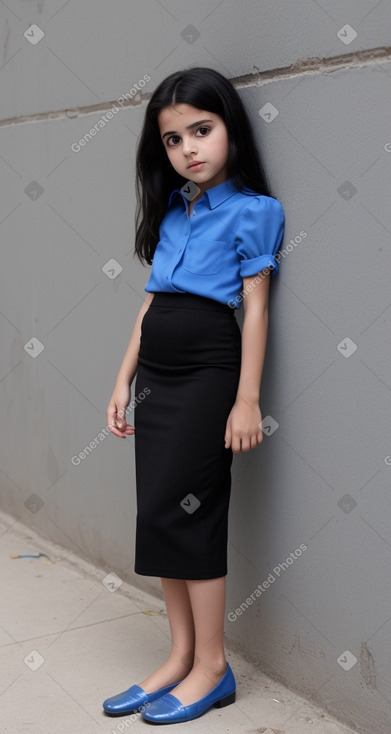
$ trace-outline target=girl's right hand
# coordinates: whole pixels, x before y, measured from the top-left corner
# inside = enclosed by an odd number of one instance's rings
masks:
[[[127,435],[132,435],[136,432],[134,426],[127,424],[126,413],[126,409],[130,401],[130,385],[126,384],[122,384],[124,385],[116,386],[110,400],[107,410],[107,427],[113,434],[124,439]]]

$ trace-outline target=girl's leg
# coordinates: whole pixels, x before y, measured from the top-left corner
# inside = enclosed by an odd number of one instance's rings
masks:
[[[194,625],[191,605],[186,581],[181,579],[162,578],[161,580],[171,632],[171,652],[168,660],[142,682],[138,684],[148,693],[152,692],[181,680],[187,676],[193,665],[195,637]]]
[[[227,664],[224,649],[224,622],[225,610],[226,576],[205,580],[186,580],[187,587],[192,609],[195,629],[195,644],[194,665],[187,678],[170,692],[179,699],[183,705],[190,705],[203,697],[216,686],[226,672]]]

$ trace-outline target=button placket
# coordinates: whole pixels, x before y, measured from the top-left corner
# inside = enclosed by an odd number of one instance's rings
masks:
[[[190,237],[191,229],[190,222],[190,218],[188,217],[186,211],[186,224],[185,231],[183,235],[184,245],[183,247],[177,249],[177,255],[180,255],[180,258],[176,257],[171,270],[171,278],[173,274],[176,267],[179,263],[181,259],[184,250]]]

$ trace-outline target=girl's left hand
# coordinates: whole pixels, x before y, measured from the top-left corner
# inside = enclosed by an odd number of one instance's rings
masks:
[[[261,410],[258,403],[252,404],[242,399],[236,401],[229,415],[227,422],[225,436],[225,448],[231,447],[234,454],[240,453],[241,451],[246,452],[255,447],[263,441],[263,433],[260,424],[262,420]]]

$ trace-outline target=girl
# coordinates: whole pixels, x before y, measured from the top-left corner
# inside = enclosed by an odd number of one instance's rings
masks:
[[[196,718],[212,706],[226,706],[235,700],[236,681],[224,653],[224,625],[227,564],[227,531],[233,454],[249,451],[263,441],[259,395],[267,337],[270,272],[279,272],[275,255],[283,238],[284,208],[269,192],[245,109],[233,85],[214,69],[197,67],[170,74],[156,89],[148,104],[137,154],[137,202],[135,251],[143,263],[153,264],[145,290],[148,294],[139,312],[106,413],[113,434],[123,438],[134,433],[137,497],[135,573],[160,577],[173,641],[169,658],[143,681],[103,702],[104,711],[110,715],[123,715],[142,709],[143,718],[154,723],[171,723]],[[126,423],[126,409],[130,401],[130,386],[137,372],[135,395],[144,394],[144,399],[136,404],[134,427]],[[244,321],[241,333],[234,313],[244,302]]]

